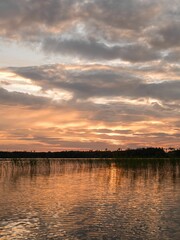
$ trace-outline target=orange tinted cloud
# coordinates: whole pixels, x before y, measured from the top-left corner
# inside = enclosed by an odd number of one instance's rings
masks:
[[[111,1],[105,0],[82,1],[78,0],[28,0],[1,0],[0,7],[0,52],[0,66],[7,66],[0,69],[0,149],[29,150],[94,149],[138,147],[149,146],[179,147],[180,87],[179,43],[180,41],[179,20],[180,3],[175,0],[150,1],[132,0]]]

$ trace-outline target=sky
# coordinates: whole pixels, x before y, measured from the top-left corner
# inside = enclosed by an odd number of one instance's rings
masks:
[[[106,149],[115,150],[119,148],[162,147],[166,148],[170,147],[179,148],[180,132],[180,11],[180,0],[51,0],[0,0],[0,150],[52,151],[71,150],[102,150]]]

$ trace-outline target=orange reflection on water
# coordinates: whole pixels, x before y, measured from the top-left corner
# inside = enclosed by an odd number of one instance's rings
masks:
[[[43,239],[43,237],[57,239],[61,238],[76,239],[99,239],[104,238],[109,239],[118,238],[122,235],[126,239],[132,239],[133,236],[138,236],[142,239],[158,239],[163,236],[163,240],[167,238],[167,231],[162,231],[163,228],[167,230],[168,225],[173,221],[174,231],[178,235],[178,227],[171,211],[172,207],[179,209],[177,204],[180,197],[179,187],[179,165],[165,164],[161,166],[148,165],[145,167],[140,166],[123,165],[109,160],[105,161],[100,160],[96,161],[74,160],[48,160],[40,161],[31,160],[23,162],[21,161],[0,162],[0,197],[0,214],[2,217],[0,228],[4,238],[17,239],[23,239],[28,234],[33,239]]]

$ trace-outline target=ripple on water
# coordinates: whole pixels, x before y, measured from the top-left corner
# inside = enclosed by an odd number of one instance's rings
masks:
[[[28,161],[19,163],[17,162],[0,162],[0,239],[5,240],[26,239],[30,240],[59,239],[77,240],[100,239],[104,240],[114,239],[131,240],[129,239],[140,240],[148,239],[151,240],[180,240],[180,170],[180,162],[157,162],[145,164],[125,163],[102,161],[57,161],[49,160],[48,162],[44,161],[37,161],[32,167]]]

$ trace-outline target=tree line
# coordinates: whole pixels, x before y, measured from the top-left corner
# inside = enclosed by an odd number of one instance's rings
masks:
[[[169,151],[166,151],[162,148],[154,148],[150,147],[152,148],[147,148],[129,149],[123,150],[119,149],[114,151],[111,151],[107,149],[103,151],[98,150],[80,151],[65,151],[53,152],[49,151],[49,152],[21,151],[0,151],[0,158],[180,158],[180,149],[176,149],[170,148]]]

